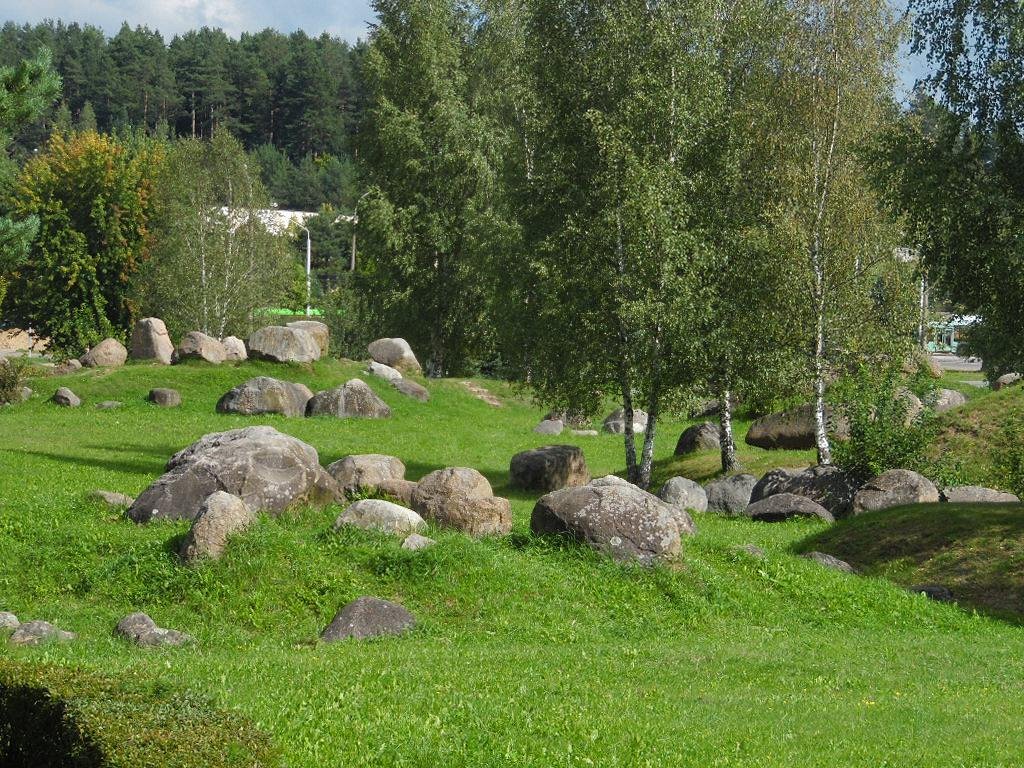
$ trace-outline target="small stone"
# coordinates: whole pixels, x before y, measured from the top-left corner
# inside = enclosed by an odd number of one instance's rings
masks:
[[[952,503],[1019,503],[1019,498],[1014,494],[977,486],[957,486],[945,488],[941,494],[941,501]]]
[[[427,526],[422,517],[412,510],[384,500],[376,499],[362,499],[348,506],[336,520],[334,526],[336,531],[345,526],[353,526],[365,530],[377,531],[388,534],[404,536],[422,531]]]
[[[31,397],[33,393],[32,389],[28,387],[21,387],[19,391],[19,395],[22,402],[28,401]]]
[[[78,636],[74,633],[61,630],[48,622],[40,620],[35,620],[19,625],[9,639],[9,644],[16,645],[35,646],[50,641],[70,641]]]
[[[415,533],[408,535],[401,545],[402,549],[414,551],[423,550],[435,545],[437,543],[434,539]]]
[[[142,647],[154,647],[163,646],[178,647],[194,640],[190,635],[179,631],[160,627],[145,613],[137,612],[129,615],[120,620],[115,629],[116,634]]]
[[[600,433],[596,430],[590,429],[572,429],[571,434],[578,436],[594,437],[599,436]]]
[[[126,508],[131,506],[135,502],[134,498],[121,493],[102,490],[95,490],[89,495],[92,499],[100,501],[112,507],[121,507]]]
[[[410,379],[404,378],[392,382],[392,384],[397,391],[406,396],[422,402],[428,402],[430,398],[430,393],[424,386]]]
[[[161,407],[176,407],[180,406],[182,401],[180,393],[176,390],[171,388],[155,388],[150,390],[148,397],[149,402],[153,403]]]
[[[538,434],[555,436],[560,435],[564,428],[564,423],[560,420],[543,420],[533,430],[533,432]]]
[[[742,545],[737,545],[734,549],[735,551],[742,552],[753,557],[760,559],[764,559],[766,556],[765,550],[758,546],[753,544],[746,544]]]
[[[4,611],[0,611],[0,631],[5,630],[12,630],[16,629],[21,625],[16,615],[10,612]]]
[[[850,574],[856,574],[856,570],[848,563],[833,556],[828,554],[816,551],[812,551],[802,555],[802,557],[812,560],[825,567],[837,570]]]
[[[384,364],[374,361],[370,361],[367,366],[367,372],[373,375],[391,382],[401,381],[404,378],[401,372],[396,369]]]
[[[109,401],[103,401],[97,404],[96,404],[95,408],[99,410],[111,410],[121,408],[123,405],[123,403],[119,401],[107,400]]]
[[[62,407],[79,407],[82,401],[73,391],[66,387],[60,387],[54,394],[51,401]]]
[[[344,639],[368,639],[387,635],[397,636],[405,633],[415,626],[415,618],[401,605],[373,597],[365,596],[359,598],[343,607],[337,614],[329,626],[324,629],[320,637],[325,642],[332,642]]]

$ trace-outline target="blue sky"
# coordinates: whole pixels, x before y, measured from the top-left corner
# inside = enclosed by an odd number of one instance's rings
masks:
[[[133,26],[144,25],[158,29],[168,38],[179,32],[202,26],[220,27],[233,36],[245,31],[257,31],[269,26],[286,32],[301,28],[311,34],[327,31],[351,41],[366,36],[367,23],[373,18],[369,0],[207,0],[0,0],[0,19],[32,23],[47,19],[86,22],[101,27],[109,34],[114,34],[124,20]],[[923,63],[904,55],[900,91],[901,98],[924,69]],[[902,7],[906,0],[893,0],[894,4]]]

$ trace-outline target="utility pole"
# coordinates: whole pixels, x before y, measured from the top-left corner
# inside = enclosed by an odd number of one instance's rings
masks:
[[[309,230],[306,226],[299,224],[300,228],[305,231],[307,240],[306,247],[306,296],[307,300],[306,305],[306,316],[311,317],[311,235]]]

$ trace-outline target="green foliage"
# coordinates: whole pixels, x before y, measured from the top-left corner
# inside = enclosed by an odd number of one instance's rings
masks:
[[[84,133],[66,137],[55,133],[45,151],[25,165],[19,177],[13,205],[20,219],[39,218],[39,231],[31,247],[31,257],[12,274],[6,305],[12,320],[23,327],[32,327],[40,337],[48,337],[54,351],[75,353],[109,336],[123,337],[135,318],[136,308],[129,294],[129,282],[145,257],[149,243],[148,219],[151,213],[151,180],[160,156],[159,149],[143,141]]]
[[[836,464],[866,480],[890,469],[898,468],[916,470],[925,469],[928,446],[934,434],[931,412],[927,410],[915,415],[910,410],[909,389],[896,369],[878,371],[862,366],[856,375],[833,387],[832,395],[835,399],[837,410],[845,416],[849,425],[849,439],[836,442],[834,447]]]
[[[28,373],[28,361],[19,357],[0,359],[0,405],[21,402],[21,390],[25,383]],[[0,283],[0,301],[2,301],[3,287]]]
[[[256,168],[237,140],[222,130],[211,140],[187,139],[168,144],[165,161],[156,182],[154,202],[154,244],[151,257],[136,283],[145,313],[163,318],[174,335],[197,329],[220,339],[228,335],[248,336],[257,310],[285,305],[296,309],[305,303],[305,283],[298,260],[292,257],[286,237],[269,232],[263,222],[251,212],[267,208],[267,198]]]
[[[359,360],[365,356],[368,343],[379,337],[374,331],[365,304],[365,292],[359,289],[358,276],[343,272],[321,295],[318,306],[323,310],[320,319],[330,328],[331,352],[336,356]]]
[[[83,669],[63,667],[37,661],[0,660],[0,763],[11,768],[129,768],[133,766],[160,765],[169,768],[268,768],[281,765],[266,736],[245,719],[218,709],[198,696],[170,691],[159,685],[136,685],[126,679],[111,678]]]
[[[1008,489],[1020,498],[1024,499],[1024,414],[1018,412],[1008,415],[1000,431],[993,452],[994,473],[998,479],[1000,486]]]

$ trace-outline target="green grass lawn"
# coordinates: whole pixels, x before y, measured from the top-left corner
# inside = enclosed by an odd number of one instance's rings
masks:
[[[0,411],[0,607],[28,618],[44,618],[81,635],[74,643],[0,652],[10,658],[82,666],[145,687],[186,691],[246,717],[267,734],[290,766],[1024,766],[1020,725],[1024,718],[1024,635],[1017,625],[911,595],[883,578],[842,576],[792,554],[803,541],[826,530],[821,523],[762,524],[701,515],[680,564],[649,569],[614,564],[586,549],[531,537],[528,524],[534,497],[506,489],[508,461],[515,452],[551,441],[530,431],[543,413],[499,384],[486,384],[508,400],[500,410],[471,397],[459,381],[430,382],[431,403],[409,401],[381,382],[365,378],[395,410],[389,421],[237,417],[214,414],[214,402],[230,387],[259,373],[302,381],[315,390],[343,382],[359,369],[336,361],[307,369],[272,365],[137,367],[34,381],[35,399]],[[136,494],[161,473],[167,457],[205,433],[258,423],[270,424],[317,447],[324,465],[350,453],[383,452],[401,457],[412,480],[447,464],[477,467],[513,502],[514,530],[510,537],[481,541],[434,529],[439,546],[420,552],[401,551],[398,541],[362,531],[331,532],[339,508],[303,509],[260,523],[232,541],[223,560],[189,570],[177,565],[171,550],[187,524],[162,522],[139,527],[86,497],[96,487]],[[416,615],[419,627],[403,638],[321,645],[314,640],[340,606],[363,593],[400,601]],[[141,651],[112,636],[115,621],[135,609],[198,638],[194,647]],[[715,473],[714,453],[675,461],[671,454],[684,422],[662,424],[656,446],[659,479],[682,469],[699,479]],[[558,437],[582,445],[594,476],[622,470],[621,437]],[[740,458],[749,469],[808,465],[810,452],[773,453],[742,447]],[[152,386],[174,386],[183,393],[183,408],[163,411],[143,401]],[[44,401],[61,384],[71,386],[86,402],[80,409],[60,409]],[[763,561],[735,549],[750,542],[768,552]],[[120,410],[96,411],[96,401],[123,400]]]

